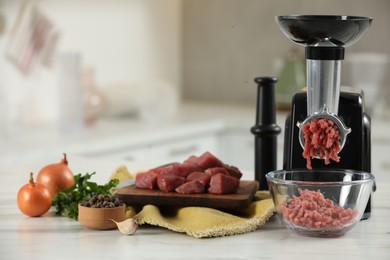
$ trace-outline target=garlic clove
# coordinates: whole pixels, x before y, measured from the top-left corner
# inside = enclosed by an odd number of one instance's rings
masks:
[[[130,218],[123,221],[119,222],[118,222],[112,219],[109,219],[116,223],[116,224],[118,228],[121,233],[127,235],[131,235],[135,233],[138,228],[138,224],[134,219]]]

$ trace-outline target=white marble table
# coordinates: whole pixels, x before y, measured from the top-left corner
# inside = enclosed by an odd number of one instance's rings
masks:
[[[0,169],[0,176],[2,180],[2,187],[0,191],[0,259],[156,259],[317,259],[390,259],[390,183],[377,183],[377,190],[373,196],[373,209],[371,218],[361,222],[352,230],[342,237],[329,239],[304,237],[292,233],[281,226],[276,215],[261,229],[246,234],[220,238],[198,239],[157,227],[143,226],[132,236],[124,236],[116,230],[104,231],[87,230],[76,221],[55,215],[53,209],[42,217],[36,218],[31,218],[24,215],[18,210],[16,203],[16,195],[18,190],[27,180],[29,171],[37,171],[48,158],[43,158],[30,165],[22,164]],[[106,181],[119,162],[73,157],[70,154],[69,158],[75,171],[80,172],[96,170],[95,181],[100,182]],[[137,165],[126,164],[131,169]],[[95,169],[91,169],[92,164]]]

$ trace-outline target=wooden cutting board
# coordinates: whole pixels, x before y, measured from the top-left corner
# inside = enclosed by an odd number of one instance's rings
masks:
[[[128,205],[145,205],[150,204],[158,206],[175,206],[179,207],[188,206],[197,206],[221,209],[234,209],[247,207],[251,202],[259,186],[258,181],[240,181],[240,185],[236,194],[232,194],[218,195],[205,193],[201,194],[182,194],[174,192],[164,192],[157,190],[140,189],[135,187],[134,185],[128,186],[121,189],[116,193],[117,197],[123,201]]]

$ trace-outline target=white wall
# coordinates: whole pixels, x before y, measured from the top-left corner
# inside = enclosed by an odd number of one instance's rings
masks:
[[[52,19],[62,32],[58,51],[73,51],[81,53],[84,66],[93,66],[96,71],[96,83],[102,89],[109,92],[119,85],[129,87],[129,96],[133,83],[146,80],[151,84],[163,81],[174,86],[188,99],[214,100],[254,103],[256,89],[253,82],[254,77],[264,75],[275,75],[273,64],[276,59],[283,58],[289,48],[295,45],[282,35],[275,23],[273,16],[283,14],[334,14],[365,15],[374,17],[373,25],[364,38],[346,52],[346,59],[351,51],[373,51],[390,53],[388,46],[389,38],[387,25],[390,24],[390,0],[344,0],[315,1],[307,0],[273,1],[257,0],[109,0],[37,0],[38,6]],[[0,128],[5,120],[15,124],[29,124],[56,119],[58,114],[58,101],[57,84],[54,71],[39,69],[28,77],[24,77],[5,59],[3,51],[8,34],[16,18],[16,14],[22,0],[0,0],[0,10],[6,17],[7,26],[5,34],[0,35]],[[132,100],[125,96],[124,100]]]
[[[276,75],[274,64],[277,59],[284,58],[291,47],[298,47],[303,54],[304,49],[286,38],[279,29],[275,21],[275,16],[279,15],[300,14],[350,15],[371,16],[374,20],[371,27],[363,38],[353,46],[347,48],[345,58],[349,59],[349,54],[355,51],[368,51],[384,53],[390,55],[389,43],[390,39],[389,29],[390,21],[390,0],[328,0],[324,1],[302,0],[210,0],[206,1],[192,0],[185,0],[183,4],[183,22],[185,30],[183,32],[183,69],[184,97],[191,99],[209,100],[216,101],[255,103],[257,89],[253,81],[254,77]]]
[[[58,52],[76,52],[81,54],[83,65],[94,67],[96,74],[96,83],[100,88],[110,91],[110,87],[117,84],[128,85],[141,81],[163,81],[173,86],[179,91],[181,87],[181,0],[67,0],[41,0],[37,2],[39,8],[52,19],[61,32],[61,36],[58,48]],[[2,52],[0,58],[0,90],[3,112],[0,118],[5,117],[14,124],[32,123],[37,121],[55,120],[57,115],[57,96],[55,70],[39,69],[27,77],[23,76],[16,68],[6,60]],[[6,17],[7,26],[6,33],[0,36],[0,48],[3,50],[11,29],[15,21],[17,12],[22,1],[18,0],[14,1],[2,0],[0,9]]]

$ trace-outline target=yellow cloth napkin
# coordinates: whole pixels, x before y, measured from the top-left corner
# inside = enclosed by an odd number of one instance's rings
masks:
[[[132,206],[128,208],[128,217],[133,217],[140,225],[147,224],[163,227],[173,231],[185,233],[190,236],[197,238],[216,237],[227,236],[246,233],[253,231],[264,225],[269,218],[274,214],[274,206],[268,191],[260,191],[256,193],[255,200],[246,208],[233,213],[229,213],[210,208],[202,207],[190,207],[174,208],[162,208],[152,205],[146,205],[137,214]]]
[[[134,207],[128,206],[126,210],[126,217],[135,219],[139,225],[146,224],[163,227],[176,232],[186,233],[188,235],[197,238],[216,237],[227,236],[246,233],[253,231],[265,224],[268,219],[272,216],[275,210],[271,197],[268,191],[258,191],[255,195],[253,202],[246,208],[230,212],[226,212],[210,208],[202,207],[183,207],[179,208],[163,207],[160,208],[153,205],[146,205],[140,210]],[[126,173],[122,180],[132,178],[125,167],[119,167],[112,178],[118,177],[119,171],[121,174]]]

